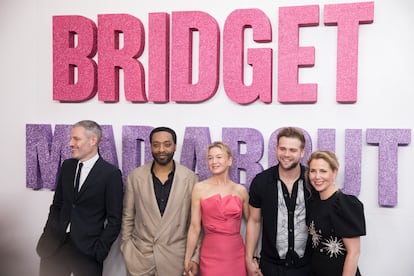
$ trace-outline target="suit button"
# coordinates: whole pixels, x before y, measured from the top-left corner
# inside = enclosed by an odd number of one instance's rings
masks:
[[[76,204],[72,204],[72,208],[76,208]]]

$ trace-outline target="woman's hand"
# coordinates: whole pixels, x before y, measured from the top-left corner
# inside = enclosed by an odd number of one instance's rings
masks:
[[[259,265],[258,261],[254,258],[253,258],[249,260],[246,260],[246,264],[247,272],[248,276],[263,276],[263,275],[259,267]]]

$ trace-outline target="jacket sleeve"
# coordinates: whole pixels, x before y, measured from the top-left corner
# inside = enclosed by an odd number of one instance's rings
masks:
[[[60,213],[62,209],[63,200],[62,173],[61,175],[62,170],[60,167],[58,171],[58,176],[56,182],[56,187],[52,203],[50,207],[48,218],[40,238],[36,247],[36,250],[39,256],[43,258],[52,255],[58,248],[62,244],[65,237],[65,226],[60,224]]]
[[[123,203],[122,223],[121,232],[121,252],[123,249],[123,245],[131,239],[134,227],[135,221],[135,212],[134,193],[132,176],[131,173],[128,177],[127,182]]]
[[[116,239],[119,234],[121,226],[122,216],[123,185],[121,171],[117,169],[111,172],[108,176],[107,182],[105,186],[105,191],[106,225],[102,232],[100,237],[95,246],[95,256],[98,261],[103,262],[108,254],[112,244]]]

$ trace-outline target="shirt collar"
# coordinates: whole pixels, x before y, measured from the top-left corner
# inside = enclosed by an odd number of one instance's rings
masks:
[[[82,162],[84,167],[87,168],[89,168],[93,166],[99,158],[99,154],[97,153],[94,157],[90,158],[90,159],[83,162]],[[79,160],[78,165],[80,162]]]
[[[173,161],[173,166],[171,172],[169,173],[169,177],[173,174],[175,173],[175,169],[176,167],[174,159]],[[151,172],[154,177],[155,175],[154,170],[154,166],[155,162],[154,160],[151,166]]]

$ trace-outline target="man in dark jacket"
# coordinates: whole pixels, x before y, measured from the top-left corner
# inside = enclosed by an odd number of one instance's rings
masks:
[[[300,164],[300,160],[304,156],[305,138],[301,130],[293,127],[288,127],[283,129],[278,133],[276,151],[278,164],[258,174],[253,180],[250,187],[249,210],[249,217],[246,229],[246,263],[248,275],[281,276],[310,276],[310,241],[306,224],[307,204],[311,192],[305,187],[305,167]],[[258,256],[254,256],[260,234],[262,234],[262,246],[260,254],[260,262]]]
[[[102,275],[103,262],[120,231],[122,216],[123,184],[120,170],[100,157],[98,153],[98,148],[102,135],[102,129],[96,122],[85,120],[75,124],[71,130],[70,143],[72,158],[65,160],[59,170],[56,188],[46,225],[37,245],[37,252],[41,258],[40,269],[40,276],[68,276],[72,273],[76,276],[94,276]]]

